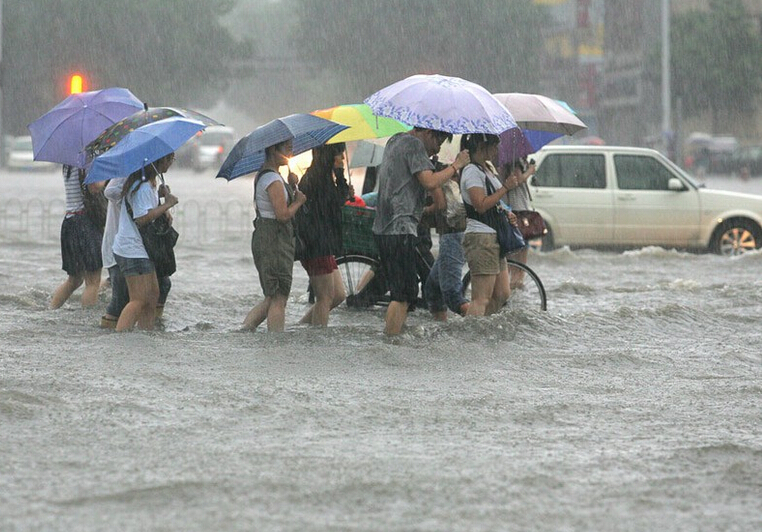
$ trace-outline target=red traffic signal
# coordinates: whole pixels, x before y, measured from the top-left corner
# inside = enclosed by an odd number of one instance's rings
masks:
[[[69,94],[75,94],[82,93],[84,90],[84,78],[79,74],[73,74],[70,78],[70,89]]]

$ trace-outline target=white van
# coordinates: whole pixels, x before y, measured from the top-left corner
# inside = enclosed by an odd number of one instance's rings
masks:
[[[762,196],[707,189],[657,151],[644,148],[605,146],[546,146],[533,156],[537,163],[536,173],[529,181],[534,206],[544,217],[549,231],[543,240],[543,250],[559,246],[629,248],[648,246],[706,251],[727,255],[735,255],[762,247]]]

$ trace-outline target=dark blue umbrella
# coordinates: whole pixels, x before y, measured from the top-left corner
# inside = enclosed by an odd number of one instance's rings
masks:
[[[294,114],[285,117],[276,119],[256,129],[240,140],[233,148],[220,169],[217,176],[230,180],[259,170],[265,162],[265,148],[293,139],[293,154],[298,154],[323,144],[340,132],[348,128],[347,126],[309,114]]]
[[[88,184],[114,178],[125,177],[158,159],[175,151],[197,133],[206,127],[202,122],[181,117],[172,117],[144,125],[127,134],[116,146],[105,153],[95,158],[84,182]]]
[[[138,110],[143,108],[143,103],[126,88],[108,88],[100,90],[81,93],[71,95],[28,126],[32,137],[34,160],[60,163],[80,167],[81,160],[80,153],[84,147],[111,125]]]

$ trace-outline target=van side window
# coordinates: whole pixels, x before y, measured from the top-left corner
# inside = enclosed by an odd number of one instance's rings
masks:
[[[652,157],[635,155],[616,155],[614,159],[617,181],[619,189],[628,190],[668,190],[668,183],[670,178],[675,177],[664,165]]]
[[[600,154],[591,155],[585,154],[550,154],[542,162],[537,170],[532,182],[533,186],[542,187],[585,188],[602,189],[606,187],[604,155]]]

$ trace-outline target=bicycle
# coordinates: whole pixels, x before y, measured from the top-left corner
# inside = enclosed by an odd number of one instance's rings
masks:
[[[383,280],[379,280],[380,264],[371,228],[375,213],[370,209],[346,206],[342,210],[343,231],[345,254],[336,258],[347,295],[347,306],[354,308],[366,307],[390,302]],[[507,258],[508,266],[524,273],[524,280],[521,287],[514,288],[506,304],[509,309],[538,308],[543,311],[547,311],[547,295],[540,277],[527,265]],[[463,291],[467,298],[470,288],[471,274],[467,269],[463,277]]]

